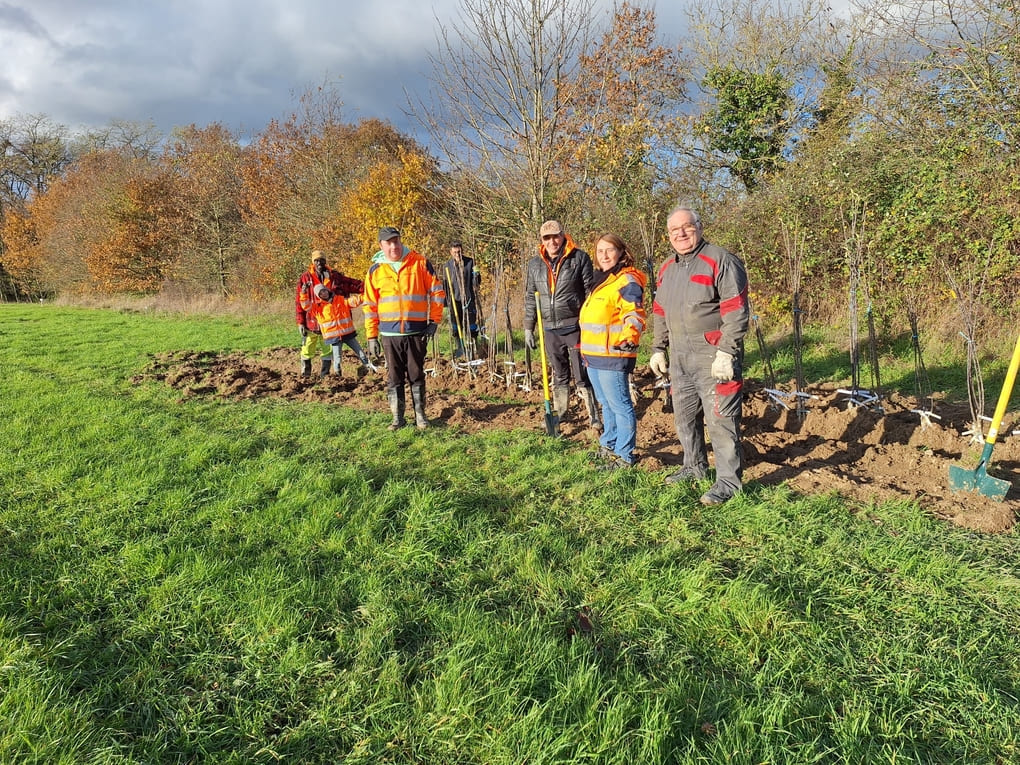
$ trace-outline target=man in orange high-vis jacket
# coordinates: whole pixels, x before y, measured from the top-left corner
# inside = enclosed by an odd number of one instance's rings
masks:
[[[749,326],[748,284],[744,263],[734,254],[703,239],[701,219],[693,208],[677,207],[667,218],[667,234],[676,254],[666,259],[658,272],[653,310],[654,338],[649,366],[658,376],[670,376],[675,425],[683,452],[683,468],[666,478],[667,483],[692,482],[707,476],[708,468],[705,434],[707,428],[715,460],[716,475],[714,484],[700,499],[706,505],[722,504],[742,489],[741,421],[743,341]]]
[[[300,356],[302,377],[311,375],[312,358],[318,354],[321,359],[320,376],[326,376],[334,362],[335,352],[331,347],[322,327],[324,313],[332,313],[329,307],[335,295],[340,295],[345,297],[359,295],[363,288],[362,282],[344,275],[328,266],[326,257],[319,249],[311,252],[312,262],[298,280],[295,298],[296,321],[302,338]],[[336,333],[330,319],[330,331]],[[322,292],[321,287],[326,287],[326,293]],[[338,365],[334,371],[339,372]]]
[[[378,356],[381,348],[386,360],[388,377],[387,395],[393,419],[389,429],[394,430],[405,425],[405,382],[409,383],[417,429],[427,429],[425,383],[425,364],[428,340],[433,336],[442,320],[445,293],[432,265],[423,255],[404,246],[398,229],[388,226],[379,230],[380,251],[376,255],[365,279],[363,310],[369,354]]]

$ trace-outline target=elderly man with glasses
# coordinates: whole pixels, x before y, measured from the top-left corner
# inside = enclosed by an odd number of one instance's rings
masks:
[[[683,467],[666,478],[667,483],[697,482],[709,475],[705,433],[707,427],[716,466],[714,485],[699,498],[704,505],[716,505],[725,502],[742,490],[742,459],[740,442],[743,342],[749,326],[748,284],[744,263],[734,254],[705,240],[699,214],[689,207],[677,207],[667,217],[667,231],[674,253],[658,270],[653,308],[653,351],[649,364],[654,374],[670,377],[675,426],[683,452]]]

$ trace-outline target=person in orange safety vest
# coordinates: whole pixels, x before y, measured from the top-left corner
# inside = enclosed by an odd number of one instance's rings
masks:
[[[405,382],[410,384],[417,429],[427,429],[425,386],[425,364],[428,342],[442,321],[445,293],[442,284],[429,260],[419,253],[404,246],[398,229],[388,226],[379,230],[380,250],[369,269],[365,280],[363,309],[369,356],[385,355],[388,377],[387,395],[393,419],[389,429],[394,430],[405,425]]]
[[[647,280],[645,275],[634,267],[634,259],[623,240],[615,234],[605,233],[597,240],[595,251],[595,270],[592,288],[580,311],[580,352],[596,397],[602,409],[603,430],[601,434],[599,455],[602,469],[613,469],[635,465],[634,449],[636,442],[636,414],[630,392],[630,376],[636,364],[637,351],[646,323],[643,291]]]
[[[360,304],[360,294],[363,289],[363,282],[346,276],[328,266],[326,256],[319,250],[313,250],[311,266],[299,277],[295,298],[296,320],[303,340],[300,355],[302,376],[310,376],[312,356],[319,355],[321,360],[320,376],[328,376],[331,366],[336,374],[340,374],[339,359],[340,342],[346,342],[360,358],[365,355],[358,346],[350,309]]]

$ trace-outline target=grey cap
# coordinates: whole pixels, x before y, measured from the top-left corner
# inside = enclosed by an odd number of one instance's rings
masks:
[[[397,228],[390,226],[380,228],[379,233],[379,241],[386,241],[400,237],[400,232]]]

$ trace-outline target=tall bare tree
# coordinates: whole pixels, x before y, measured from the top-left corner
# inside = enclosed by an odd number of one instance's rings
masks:
[[[459,21],[451,26],[439,25],[437,52],[430,57],[432,87],[427,95],[411,102],[411,108],[454,175],[470,179],[464,186],[473,190],[487,188],[493,203],[474,213],[483,218],[509,215],[517,219],[508,221],[532,235],[541,220],[556,212],[552,208],[551,182],[554,167],[564,159],[569,147],[559,127],[568,106],[562,94],[566,83],[573,78],[580,54],[586,49],[594,22],[594,0],[461,0]]]
[[[973,135],[979,134],[1013,152],[1020,146],[1020,2],[1016,0],[906,0],[892,4],[877,0],[859,0],[856,4],[871,28],[879,31],[875,38],[883,47],[876,47],[872,57],[876,84],[880,89],[880,116],[897,115],[906,129],[943,135],[950,129]]]

